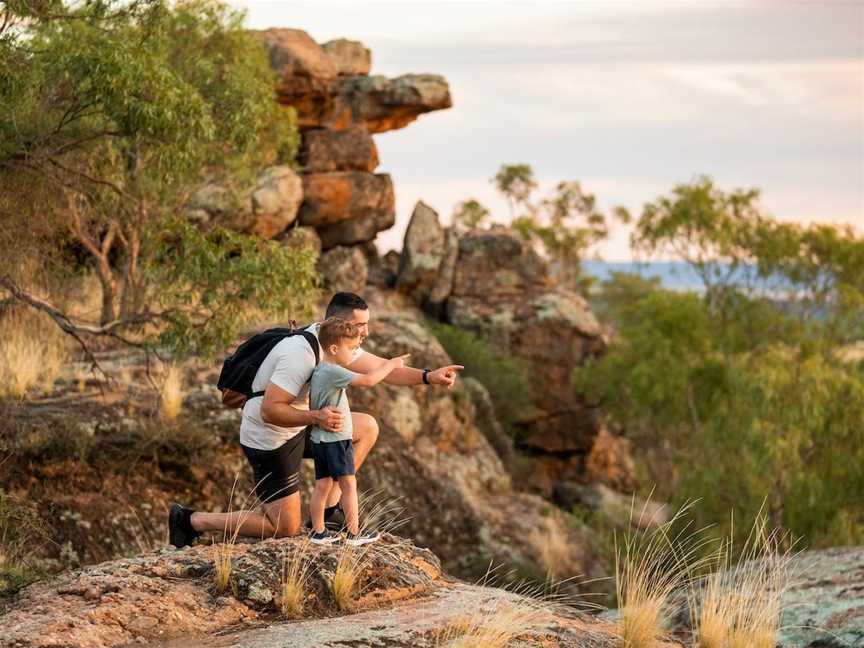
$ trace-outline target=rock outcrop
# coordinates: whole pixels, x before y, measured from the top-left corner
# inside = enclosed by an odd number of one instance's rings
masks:
[[[180,551],[161,549],[137,557],[103,563],[30,586],[20,593],[13,609],[0,617],[0,648],[107,648],[120,645],[173,647],[208,646],[319,648],[353,646],[403,646],[434,648],[461,641],[463,646],[492,630],[504,641],[520,639],[530,645],[554,645],[563,648],[613,648],[620,639],[617,623],[592,617],[564,604],[547,602],[497,588],[466,584],[443,576],[436,556],[390,534],[379,543],[352,550],[341,547],[317,547],[297,538],[236,545],[188,548]],[[292,617],[284,614],[281,608],[283,561],[298,558],[309,572],[302,611]],[[331,588],[338,560],[359,560],[357,585],[350,616],[335,604]],[[214,562],[219,551],[231,551],[231,585],[221,592],[214,584]]]
[[[782,611],[777,648],[848,648],[864,646],[864,547],[848,547],[804,552],[793,558],[787,568],[789,583],[782,596],[780,606]],[[689,636],[691,616],[686,597],[681,594],[679,610],[673,621],[672,630],[679,636]]]
[[[298,161],[302,168],[304,200],[300,216],[302,224],[318,228],[324,250],[339,245],[351,245],[371,241],[377,234],[395,223],[395,203],[392,183],[388,174],[372,174],[378,164],[378,156],[371,134],[402,128],[424,113],[449,108],[452,104],[447,82],[441,76],[408,74],[392,79],[381,76],[370,76],[371,54],[360,42],[341,39],[318,45],[305,31],[293,29],[271,29],[260,33],[269,49],[271,64],[278,76],[277,93],[280,102],[296,109],[302,140]]]
[[[264,170],[253,188],[241,191],[224,183],[211,183],[197,190],[186,205],[189,219],[205,225],[215,223],[268,238],[278,237],[299,216],[302,225],[317,228],[323,249],[367,242],[395,223],[395,198],[390,175],[373,173],[380,163],[372,134],[405,127],[423,113],[449,108],[452,104],[447,81],[440,76],[408,74],[394,79],[370,75],[371,53],[359,42],[339,38],[319,46],[306,32],[296,29],[271,29],[258,33],[268,47],[271,65],[278,75],[277,91],[278,101],[295,109],[301,133],[301,144],[297,160],[303,183],[289,166],[279,166]]]
[[[435,211],[419,202],[407,230],[399,270],[397,287],[436,316],[457,327],[470,330],[522,362],[527,370],[531,407],[519,415],[520,445],[531,457],[532,469],[524,471],[534,489],[551,498],[559,484],[570,482],[600,482],[626,491],[635,487],[635,472],[627,441],[608,430],[599,411],[586,405],[572,390],[571,370],[604,351],[607,342],[603,329],[580,294],[560,288],[550,276],[549,263],[515,232],[502,228],[457,233],[452,228],[442,229]]]

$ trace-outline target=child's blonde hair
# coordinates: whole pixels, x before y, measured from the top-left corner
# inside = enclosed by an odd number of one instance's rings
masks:
[[[318,337],[321,348],[327,350],[332,345],[337,345],[344,339],[352,339],[360,336],[360,330],[355,324],[338,317],[330,317],[320,324],[318,333]]]

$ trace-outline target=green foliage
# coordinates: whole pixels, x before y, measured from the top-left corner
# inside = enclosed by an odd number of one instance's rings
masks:
[[[641,250],[677,254],[703,276],[705,291],[701,294],[668,292],[651,282],[618,273],[604,285],[599,300],[618,333],[607,355],[574,372],[576,388],[610,411],[634,441],[660,497],[679,501],[702,498],[693,512],[706,524],[728,519],[732,509],[738,519],[755,518],[765,500],[772,524],[804,537],[806,543],[821,546],[864,542],[864,510],[857,495],[864,487],[860,466],[864,460],[864,365],[849,360],[843,353],[844,345],[864,338],[864,284],[864,241],[849,228],[818,226],[807,228],[773,221],[758,210],[755,191],[722,192],[704,177],[646,206],[633,237]]]
[[[490,216],[489,210],[475,199],[472,198],[461,202],[453,209],[452,222],[456,227],[464,229],[475,229],[484,226],[488,223]]]
[[[475,378],[486,387],[492,400],[498,420],[513,434],[518,414],[529,402],[528,372],[523,363],[498,349],[490,342],[469,331],[460,329],[449,325],[436,323],[431,325],[432,331],[441,344],[451,357],[456,358],[465,366],[464,376]]]
[[[506,164],[501,166],[492,181],[498,190],[506,197],[511,213],[511,217],[515,217],[515,208],[520,205],[527,205],[532,193],[537,187],[537,183],[532,167],[527,164]]]
[[[260,310],[302,309],[315,294],[308,259],[302,252],[279,250],[218,231],[202,234],[176,225],[191,191],[202,182],[220,181],[233,188],[246,187],[263,165],[293,162],[299,140],[294,111],[275,102],[274,77],[263,41],[243,28],[243,14],[218,1],[99,0],[86,2],[5,3],[6,29],[0,28],[0,217],[0,250],[15,259],[29,259],[30,263],[11,263],[5,270],[15,282],[33,285],[68,282],[89,266],[99,278],[102,296],[100,324],[118,334],[157,337],[173,352],[209,352],[236,333],[244,298]],[[285,292],[276,297],[264,296],[265,288]]]
[[[250,307],[284,318],[303,319],[312,315],[310,296],[317,294],[319,282],[314,251],[307,248],[293,248],[215,227],[204,231],[181,219],[165,222],[146,242],[153,250],[150,265],[144,270],[148,280],[161,289],[153,294],[153,304],[164,307],[162,318],[169,324],[158,339],[161,345],[182,355],[191,354],[208,356],[229,344],[242,326],[249,323]]]

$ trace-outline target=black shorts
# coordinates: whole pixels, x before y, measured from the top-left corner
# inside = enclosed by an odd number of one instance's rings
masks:
[[[268,503],[297,492],[300,486],[300,467],[309,436],[309,429],[307,428],[274,450],[262,450],[248,447],[240,444],[252,468],[255,485],[255,491],[261,502]]]
[[[341,440],[330,442],[312,444],[316,481],[329,477],[335,480],[339,477],[355,474],[353,444],[352,440]]]

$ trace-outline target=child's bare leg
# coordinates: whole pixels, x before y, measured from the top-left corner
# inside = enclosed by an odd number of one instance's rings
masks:
[[[355,534],[359,533],[359,520],[358,501],[356,479],[355,475],[346,475],[338,478],[339,485],[342,491],[341,502],[345,517],[346,525],[350,533]]]
[[[324,517],[324,510],[326,501],[334,482],[331,477],[326,477],[322,479],[316,480],[310,504],[310,515],[314,531],[319,532],[325,530]]]

